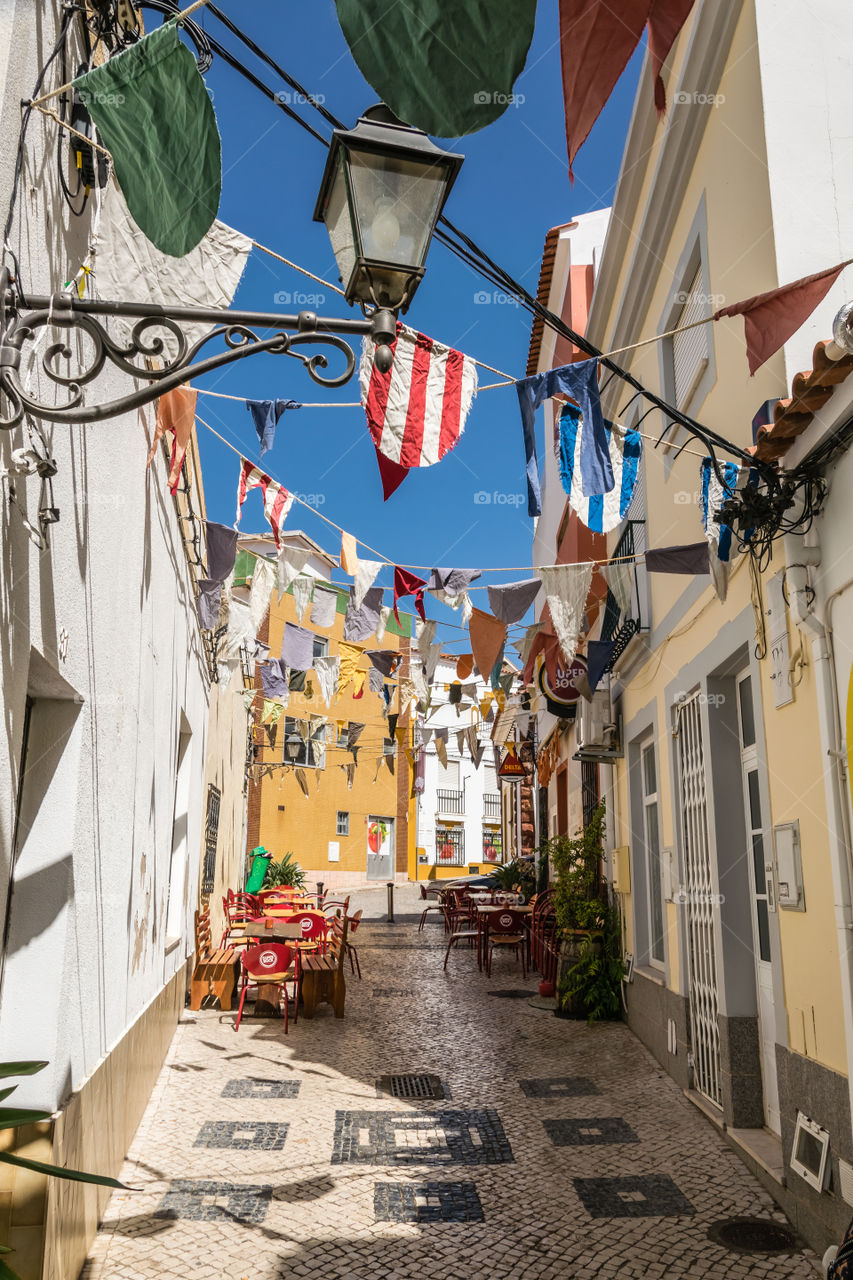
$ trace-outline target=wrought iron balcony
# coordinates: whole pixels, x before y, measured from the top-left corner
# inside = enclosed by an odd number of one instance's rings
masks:
[[[483,798],[483,816],[486,821],[499,821],[501,817],[501,799],[499,793],[484,793]]]
[[[464,797],[464,792],[460,790],[439,790],[437,792],[437,809],[439,813],[458,815],[464,815],[465,810]]]

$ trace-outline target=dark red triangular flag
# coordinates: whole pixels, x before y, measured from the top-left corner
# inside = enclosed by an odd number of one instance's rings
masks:
[[[715,312],[713,317],[715,321],[727,316],[744,315],[747,356],[751,375],[785,343],[804,323],[826,295],[843,269],[853,261],[849,259],[834,267],[723,308]]]
[[[387,457],[377,449],[376,453],[383,490],[383,500],[387,501],[400,485],[408,474],[409,468],[400,465]]]
[[[693,6],[694,0],[652,0],[648,20],[648,42],[654,80],[654,97],[656,109],[659,117],[663,115],[666,105],[665,91],[661,74],[662,66]]]

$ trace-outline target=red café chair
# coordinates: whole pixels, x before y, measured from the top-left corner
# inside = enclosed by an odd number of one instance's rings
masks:
[[[420,886],[420,892],[421,900],[429,903],[423,909],[418,927],[418,933],[424,930],[427,914],[432,911],[436,911],[443,912],[443,905],[440,899],[438,901],[430,902],[426,884],[422,883]]]
[[[226,896],[222,898],[223,909],[226,923],[220,944],[220,948],[237,945],[246,940],[244,935],[240,934],[233,938],[229,935],[236,926],[243,925],[258,915],[259,911],[258,899],[253,895],[242,893],[236,893],[229,889]]]
[[[323,913],[327,912],[331,907],[333,916],[339,913],[345,917],[349,908],[350,898],[348,894],[344,900],[333,900],[324,898],[322,906]]]
[[[351,965],[351,971],[356,972],[361,981],[361,975],[360,964],[356,947],[350,940],[355,933],[361,921],[362,913],[362,909],[360,909],[351,917],[349,917],[349,926],[345,948],[345,953],[349,956]]]
[[[234,1032],[239,1030],[246,994],[250,986],[278,985],[284,998],[284,1015],[285,1035],[288,1030],[288,1004],[287,983],[292,982],[294,986],[294,1010],[298,1011],[300,980],[298,950],[279,943],[262,943],[245,951],[241,957],[241,993]]]
[[[524,918],[521,913],[511,908],[506,908],[495,912],[490,916],[488,932],[486,939],[486,966],[487,976],[491,977],[491,968],[493,953],[496,948],[512,948],[521,960],[523,976],[527,976],[525,953],[526,947],[526,940]]]
[[[289,924],[299,924],[303,938],[295,944],[299,951],[315,951],[320,950],[324,955],[326,948],[326,940],[329,928],[329,922],[323,914],[317,911],[302,911],[292,913],[287,919]]]
[[[478,945],[479,930],[477,922],[473,914],[473,906],[464,892],[454,890],[448,893],[448,899],[445,905],[445,922],[449,937],[443,966],[446,971],[450,951],[459,941],[468,941],[469,946]]]

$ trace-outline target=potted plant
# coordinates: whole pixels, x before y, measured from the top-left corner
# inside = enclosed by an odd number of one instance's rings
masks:
[[[609,903],[607,883],[601,877],[605,810],[602,802],[587,825],[572,838],[560,837],[549,842],[548,856],[556,874],[555,913],[561,944],[560,975],[558,985],[558,1011],[566,1016],[585,1016],[590,1022],[619,1015],[624,968],[621,955],[621,928],[618,910]]]
[[[525,859],[517,859],[509,863],[496,867],[489,873],[496,883],[498,888],[507,891],[519,892],[525,900],[535,891],[535,869],[533,863]]]
[[[306,880],[305,873],[296,862],[292,853],[288,852],[278,861],[269,862],[263,884],[263,888],[272,888],[286,886],[300,889],[304,888]]]

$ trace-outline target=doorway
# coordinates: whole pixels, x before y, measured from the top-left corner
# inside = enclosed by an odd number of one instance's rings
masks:
[[[756,746],[755,720],[751,675],[745,674],[737,679],[737,696],[747,860],[753,909],[752,914],[760,1047],[765,1118],[766,1126],[778,1135],[781,1131],[775,1044],[776,1039],[770,914],[776,910],[772,863],[762,809],[758,754]]]
[[[367,842],[366,875],[368,880],[388,880],[394,878],[395,846],[394,818],[369,815],[367,823]]]

